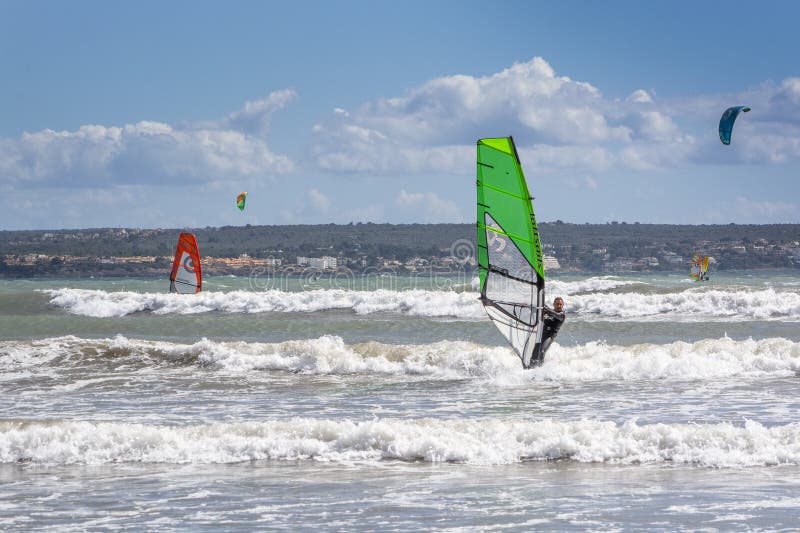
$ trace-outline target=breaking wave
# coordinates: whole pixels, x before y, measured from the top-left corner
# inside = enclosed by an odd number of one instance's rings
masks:
[[[561,295],[570,295],[586,293],[604,292],[624,287],[635,286],[645,286],[644,282],[629,280],[621,280],[606,276],[600,277],[593,277],[582,280],[569,282],[556,279],[547,279],[547,290],[552,296]]]
[[[339,289],[319,289],[302,292],[263,291],[206,292],[194,295],[181,295],[162,293],[113,292],[97,290],[63,288],[45,291],[50,297],[50,304],[74,314],[92,317],[119,317],[142,312],[161,314],[192,314],[212,312],[241,313],[302,313],[332,310],[347,310],[357,314],[390,313],[427,317],[453,317],[469,320],[486,319],[485,314],[475,292],[413,290],[397,291],[386,290],[354,291]],[[770,289],[751,290],[737,289],[724,290],[688,289],[672,293],[612,292],[585,292],[599,283],[607,281],[620,288],[619,282],[597,278],[588,285],[579,282],[571,288],[582,292],[566,297],[566,310],[571,318],[630,320],[664,320],[693,321],[713,319],[738,320],[800,320],[800,293]],[[567,290],[560,292],[554,281],[548,294],[569,294]]]
[[[777,291],[773,289],[755,290],[734,289],[726,290],[688,289],[680,292],[663,294],[624,293],[575,295],[567,300],[567,311],[586,317],[611,317],[625,319],[657,318],[664,317],[674,320],[705,320],[709,318],[736,319],[744,320],[751,319],[785,319],[796,320],[800,319],[800,293],[787,291]]]
[[[715,380],[739,376],[754,378],[791,376],[800,371],[800,343],[781,338],[754,340],[708,339],[690,343],[681,341],[665,344],[641,344],[630,346],[617,346],[594,342],[573,346],[553,345],[542,367],[523,373],[518,357],[506,346],[487,346],[464,341],[443,341],[427,344],[407,344],[397,345],[372,342],[349,344],[336,335],[274,343],[217,342],[206,339],[190,344],[131,339],[119,336],[109,339],[83,339],[76,337],[63,337],[33,341],[0,341],[0,373],[5,381],[34,373],[53,373],[61,368],[107,364],[157,368],[162,364],[193,366],[208,370],[229,372],[276,371],[316,375],[380,375],[413,376],[431,379],[479,379],[501,386],[523,385],[531,381],[588,382],[651,380]]]
[[[158,314],[191,314],[211,312],[246,313],[276,312],[280,313],[307,312],[341,309],[363,314],[382,312],[398,313],[416,316],[444,317],[449,316],[472,319],[485,318],[476,293],[471,291],[433,290],[392,290],[382,289],[371,291],[348,290],[339,288],[290,292],[278,290],[254,291],[207,292],[193,295],[178,295],[166,293],[149,293],[63,288],[43,291],[51,297],[50,303],[74,314],[100,318],[124,316],[139,312],[152,312]],[[555,294],[572,294],[608,290],[638,283],[631,281],[617,280],[607,277],[598,277],[574,282],[552,281],[550,286]],[[478,288],[474,278],[472,288]]]
[[[622,464],[672,463],[714,467],[741,467],[800,463],[800,423],[769,427],[748,420],[742,427],[728,423],[710,424],[656,424],[638,425],[634,420],[620,425],[610,421],[508,420],[499,419],[457,420],[415,419],[410,420],[378,419],[366,421],[294,418],[250,423],[221,423],[187,426],[61,421],[0,421],[0,463],[67,464],[152,463],[232,463],[261,460],[284,461],[375,461],[388,460],[482,464],[508,464],[534,460],[554,460]]]
[[[386,312],[435,317],[453,316],[467,318],[482,318],[484,314],[475,292],[466,292],[413,290],[403,291],[378,290],[374,291],[351,291],[340,289],[320,289],[301,292],[287,292],[276,290],[269,290],[262,292],[240,291],[222,292],[205,292],[193,295],[182,295],[162,293],[110,292],[102,290],[93,290],[64,288],[44,291],[51,296],[51,304],[65,309],[74,314],[95,317],[120,317],[134,313],[147,311],[159,314],[193,314],[215,311],[233,313],[251,313],[274,312],[280,313],[307,312],[341,309],[363,314]]]

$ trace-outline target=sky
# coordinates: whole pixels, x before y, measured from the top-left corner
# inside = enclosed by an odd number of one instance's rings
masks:
[[[98,227],[176,228],[250,224],[399,223],[473,222],[475,217],[475,142],[482,137],[514,136],[539,222],[604,223],[614,221],[681,224],[800,223],[800,64],[795,25],[800,16],[799,2],[483,1],[462,0],[340,1],[139,2],[0,0],[0,229],[56,229]],[[723,110],[745,104],[753,110],[738,117],[730,147],[720,144],[717,127]],[[236,209],[236,195],[248,191],[246,211]]]

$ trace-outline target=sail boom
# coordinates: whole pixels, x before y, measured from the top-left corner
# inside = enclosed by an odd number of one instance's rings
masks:
[[[490,306],[504,315],[510,319],[510,321],[504,324],[509,325],[513,324],[516,325],[526,326],[530,328],[535,328],[537,324],[534,321],[533,323],[520,320],[518,316],[508,312],[502,306],[494,304],[500,304],[505,303],[508,305],[515,306],[516,304],[510,302],[490,301],[488,302],[484,302],[484,306]]]

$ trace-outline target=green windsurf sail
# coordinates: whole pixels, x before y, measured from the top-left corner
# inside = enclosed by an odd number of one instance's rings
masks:
[[[541,346],[545,280],[540,238],[527,185],[513,139],[508,137],[480,139],[477,144],[477,237],[481,300],[490,319],[506,338],[522,361],[524,369],[542,363]]]

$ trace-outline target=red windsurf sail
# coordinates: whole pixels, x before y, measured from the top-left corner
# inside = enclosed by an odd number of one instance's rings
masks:
[[[202,275],[199,251],[195,236],[190,233],[181,233],[178,242],[170,276],[170,292],[174,292],[183,294],[200,292],[202,283]]]

